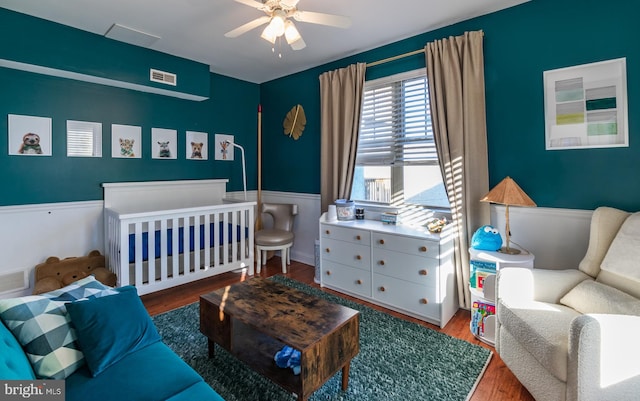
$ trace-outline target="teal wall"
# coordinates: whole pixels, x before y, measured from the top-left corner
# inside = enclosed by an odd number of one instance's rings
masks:
[[[320,177],[319,74],[357,62],[370,62],[421,48],[428,42],[473,30],[485,31],[484,48],[490,185],[495,185],[509,174],[542,207],[592,209],[600,205],[608,205],[630,210],[640,210],[640,180],[636,179],[640,158],[638,142],[640,135],[640,81],[636,73],[640,70],[640,46],[636,44],[640,29],[637,18],[640,13],[640,4],[630,0],[614,0],[604,3],[594,0],[534,0],[525,4],[423,34],[383,47],[286,77],[261,84],[261,100],[265,111],[263,115],[264,153],[269,161],[264,167],[263,189],[297,192],[319,193]],[[546,151],[544,136],[543,71],[621,57],[627,58],[629,147],[554,151]],[[306,110],[307,126],[302,137],[297,141],[282,135],[282,121],[288,110],[299,102]],[[424,56],[419,55],[370,68],[367,72],[367,80],[425,66]]]
[[[103,196],[101,183],[108,182],[191,179],[228,178],[228,191],[242,191],[242,167],[238,150],[234,162],[214,160],[214,138],[216,133],[233,134],[236,141],[247,149],[247,171],[256,171],[256,155],[257,106],[259,102],[259,85],[214,74],[205,69],[205,87],[195,91],[211,98],[200,102],[118,88],[4,68],[0,68],[0,131],[5,139],[0,142],[0,206],[69,201],[100,200]],[[8,156],[8,114],[52,117],[52,156]],[[94,121],[103,123],[103,158],[66,158],[66,120]],[[142,159],[125,159],[111,158],[111,124],[137,125],[142,127]],[[174,160],[151,159],[151,128],[177,129],[178,158]],[[97,43],[92,53],[99,54],[106,60],[130,51],[132,59],[144,60],[151,51],[104,39],[104,45]],[[209,160],[186,160],[186,134],[188,130],[208,133],[209,147]],[[11,21],[18,15],[22,25],[21,35],[40,35],[43,25],[50,30],[52,23],[14,13],[7,20],[5,10],[0,9],[0,21]],[[94,35],[64,27],[62,37],[65,47],[72,48],[75,42],[82,44],[94,39]],[[185,60],[152,51],[152,58],[162,65],[184,66]],[[11,53],[13,48],[0,45],[0,58],[7,58],[4,52]],[[249,189],[257,187],[255,174],[248,177]],[[42,52],[50,52],[49,43],[43,43]],[[192,69],[189,61],[185,70],[185,76]],[[69,69],[66,65],[57,65],[56,68]],[[128,74],[123,67],[120,78]]]
[[[209,93],[209,67],[204,64],[124,43],[55,23],[0,8],[0,58],[13,61],[126,82],[207,97]],[[149,81],[149,68],[179,74],[175,87]]]
[[[472,30],[485,31],[484,47],[490,182],[493,186],[509,174],[540,206],[585,209],[606,205],[640,211],[640,180],[635,179],[640,153],[638,142],[640,118],[640,82],[635,73],[639,70],[640,48],[635,42],[640,30],[636,19],[640,6],[629,0],[611,0],[604,5],[594,0],[534,0],[522,5],[440,29],[260,85],[209,73],[207,67],[191,61],[105,39],[92,34],[0,9],[0,58],[38,64],[48,62],[52,67],[141,83],[151,67],[179,73],[179,91],[210,96],[209,100],[198,102],[0,68],[0,136],[7,133],[7,113],[51,117],[53,122],[53,155],[49,157],[8,156],[7,140],[0,141],[0,206],[6,205],[102,199],[101,182],[178,179],[229,178],[228,191],[242,190],[242,171],[237,150],[235,162],[214,161],[214,133],[229,133],[246,149],[249,190],[256,189],[257,105],[263,103],[263,190],[318,194],[320,190],[320,131],[319,74],[357,62],[370,62],[421,48],[428,42]],[[627,57],[629,148],[546,151],[544,141],[543,71],[621,57]],[[66,158],[65,124],[68,119],[103,122],[104,131],[103,158]],[[135,160],[110,158],[111,124],[142,125],[143,158]],[[151,127],[178,129],[179,160],[156,160],[150,158]],[[209,161],[184,160],[186,130],[209,132]],[[367,72],[368,80],[425,66],[424,57],[419,55],[370,68]],[[287,112],[298,103],[304,106],[308,125],[298,141],[283,135],[282,122]],[[77,54],[91,55],[85,62],[69,56]]]

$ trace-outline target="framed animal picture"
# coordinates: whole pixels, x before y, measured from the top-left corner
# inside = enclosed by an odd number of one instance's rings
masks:
[[[152,128],[152,139],[151,146],[153,159],[177,159],[177,131],[172,129]]]
[[[234,136],[225,134],[215,134],[215,160],[223,160],[234,161],[234,149],[231,145],[234,141]]]
[[[189,160],[208,160],[208,134],[202,132],[186,131],[186,158]]]
[[[51,118],[8,114],[8,135],[9,155],[44,156],[52,156],[52,141],[51,137],[52,127],[52,122]]]
[[[112,158],[141,158],[141,127],[136,126],[113,124],[112,127]]]

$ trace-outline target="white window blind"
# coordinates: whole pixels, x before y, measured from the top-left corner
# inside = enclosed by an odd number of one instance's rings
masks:
[[[102,137],[102,124],[93,122],[75,121],[67,120],[67,156],[101,157]]]
[[[425,69],[367,82],[365,87],[356,165],[437,165],[437,155],[433,138],[426,73]]]

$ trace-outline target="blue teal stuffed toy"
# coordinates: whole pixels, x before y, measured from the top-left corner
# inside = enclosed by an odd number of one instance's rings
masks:
[[[283,368],[292,368],[294,375],[299,375],[301,370],[301,352],[289,346],[285,346],[275,354],[274,359],[278,367]]]
[[[502,245],[502,237],[497,229],[489,225],[484,225],[477,230],[473,235],[471,241],[471,246],[473,249],[491,251],[496,251],[500,249]]]

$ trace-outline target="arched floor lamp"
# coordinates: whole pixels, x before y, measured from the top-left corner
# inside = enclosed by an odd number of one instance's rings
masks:
[[[228,140],[227,139],[226,144],[240,149],[241,151],[242,164],[243,172],[243,182],[244,196],[244,200],[247,201],[247,195],[246,174],[245,152],[243,147],[235,143]]]

